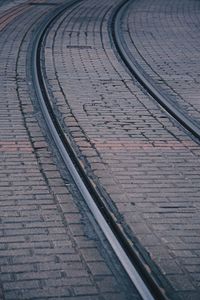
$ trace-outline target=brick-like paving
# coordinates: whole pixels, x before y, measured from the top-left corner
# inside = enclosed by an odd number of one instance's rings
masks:
[[[154,85],[159,89],[188,115],[200,125],[200,103],[199,99],[200,71],[199,64],[200,54],[199,50],[200,46],[200,33],[199,29],[200,23],[200,5],[199,1],[194,1],[186,0],[182,1],[174,0],[165,1],[159,0],[145,0],[141,1],[137,0],[132,2],[127,15],[123,23],[123,30],[126,37],[127,44],[137,63],[142,66],[143,71],[151,78]]]
[[[29,71],[30,64],[29,59],[34,32],[40,21],[55,6],[41,5],[25,5],[16,18],[9,16],[0,33],[0,86],[1,90],[0,97],[0,228],[0,298],[7,300],[37,299],[41,300],[50,299],[109,300],[140,299],[116,260],[103,237],[91,217],[80,196],[66,171],[58,172],[62,164],[46,134],[46,129],[43,123],[40,110],[33,92]],[[15,0],[10,7],[12,16]],[[57,0],[57,4],[63,2]],[[9,14],[9,9],[5,12]]]
[[[108,21],[118,1],[105,1],[87,0],[65,13],[49,32],[44,51],[46,73],[49,89],[54,99],[55,110],[72,142],[78,156],[82,159],[87,171],[107,200],[108,204],[119,220],[127,233],[168,291],[172,299],[199,299],[200,271],[200,202],[200,146],[148,96],[129,75],[117,59],[108,34]],[[0,155],[1,159],[0,182],[0,297],[6,299],[88,299],[139,299],[127,279],[119,275],[120,265],[107,254],[107,245],[103,248],[98,236],[91,228],[94,224],[89,221],[86,207],[77,202],[78,194],[67,173],[58,171],[62,164],[46,134],[39,107],[35,99],[27,68],[34,31],[40,18],[55,7],[48,5],[25,5],[14,19],[11,13],[0,26],[0,61],[1,65],[0,78],[1,93],[0,98]],[[199,114],[199,63],[199,1],[192,0],[170,1],[137,0],[132,3],[123,25],[127,43],[136,59],[152,79],[159,82],[160,88],[198,122]],[[26,1],[3,1],[0,5],[0,19],[18,4]]]
[[[109,19],[115,6],[120,1],[97,1],[87,0],[77,7],[68,12],[54,25],[47,38],[45,49],[45,64],[47,80],[54,99],[55,109],[79,156],[85,165],[87,171],[96,183],[98,187],[107,198],[108,204],[124,227],[126,232],[140,250],[150,266],[159,268],[154,270],[169,292],[171,299],[199,299],[200,267],[200,233],[199,229],[200,223],[200,149],[199,144],[195,141],[149,97],[128,74],[117,59],[111,44],[107,28]],[[182,21],[176,16],[182,4],[187,13],[187,5],[192,16],[192,7],[198,7],[198,0],[184,1],[170,1],[170,10],[163,9],[162,13],[163,17],[167,14],[173,18],[174,31],[182,26]],[[150,19],[157,14],[148,5],[152,6],[154,2],[161,5],[161,1],[145,1],[141,0],[132,4],[133,9],[139,2],[149,14]],[[151,42],[148,46],[152,55],[158,55],[160,49],[163,56],[163,47],[157,46],[155,54]],[[177,48],[176,44],[170,43],[170,49],[174,47],[173,51],[174,59]],[[140,36],[140,42],[146,43],[146,34]],[[189,39],[189,33],[185,29],[183,37]],[[184,65],[181,76],[186,77]],[[139,20],[140,31],[144,20]],[[169,63],[168,68],[172,64],[168,56]],[[131,23],[131,30],[136,25]],[[130,13],[128,21],[132,21]],[[181,81],[184,87],[188,85]],[[167,1],[164,7],[169,6]],[[158,21],[155,17],[157,27]]]

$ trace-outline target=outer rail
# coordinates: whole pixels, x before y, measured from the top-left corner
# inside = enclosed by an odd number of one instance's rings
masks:
[[[114,13],[112,21],[113,27],[111,34],[113,41],[118,52],[122,60],[125,64],[131,73],[138,81],[157,102],[187,130],[196,138],[200,139],[200,128],[198,124],[187,115],[179,108],[175,107],[174,103],[168,98],[159,91],[152,83],[148,81],[144,74],[133,61],[133,57],[130,52],[128,48],[125,40],[121,31],[120,24],[122,19],[130,4],[130,0],[126,0],[121,3]]]
[[[0,17],[0,32],[3,31],[3,30],[10,22],[21,14],[25,12],[26,10],[30,9],[29,3],[23,3],[25,4],[20,4],[14,7],[9,9],[3,13]]]
[[[64,11],[73,5],[78,4],[81,0],[76,0],[62,6],[54,11],[54,13],[48,20],[41,23],[40,26],[35,34],[34,46],[31,54],[32,76],[33,85],[46,123],[52,137],[61,155],[64,162],[89,208],[106,237],[118,258],[133,283],[144,300],[168,300],[164,290],[157,285],[150,273],[151,272],[146,264],[142,261],[138,252],[126,235],[113,214],[108,208],[102,196],[98,192],[94,184],[87,176],[81,163],[74,152],[70,142],[66,136],[54,113],[50,98],[41,69],[41,61],[40,57],[42,44],[48,31],[48,27],[55,22]]]

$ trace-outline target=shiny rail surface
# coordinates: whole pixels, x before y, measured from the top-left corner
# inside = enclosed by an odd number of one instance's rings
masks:
[[[115,216],[107,208],[102,196],[97,191],[93,183],[86,175],[81,163],[74,152],[72,147],[53,111],[49,94],[46,86],[41,67],[41,49],[47,32],[50,25],[54,23],[65,10],[81,1],[77,0],[64,5],[55,10],[53,15],[47,22],[43,22],[35,34],[34,46],[32,50],[31,59],[31,63],[33,67],[32,72],[32,78],[37,97],[40,104],[43,115],[53,139],[59,151],[66,166],[69,170],[77,186],[89,208],[106,237],[125,270],[141,296],[145,300],[166,300],[168,299],[164,291],[154,280],[149,269],[141,259],[140,256],[134,248],[131,242],[124,233],[123,229],[117,224]]]
[[[196,138],[200,139],[200,128],[198,124],[187,115],[180,109],[174,106],[174,103],[168,98],[159,90],[146,78],[144,73],[141,69],[133,60],[132,54],[128,48],[121,29],[121,22],[127,11],[131,2],[130,0],[127,0],[122,2],[116,10],[113,16],[112,23],[112,30],[111,34],[114,45],[122,60],[131,73],[137,80],[156,101],[177,121],[188,131]]]

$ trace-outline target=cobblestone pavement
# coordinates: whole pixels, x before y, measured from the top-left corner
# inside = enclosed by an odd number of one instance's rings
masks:
[[[6,11],[9,20],[4,18],[4,23],[1,28],[0,37],[0,134],[0,237],[0,298],[16,300],[29,299],[50,299],[109,300],[140,299],[113,255],[104,238],[92,219],[75,187],[66,171],[62,170],[62,177],[59,170],[62,163],[53,151],[53,145],[47,143],[48,139],[41,115],[32,91],[27,65],[35,30],[40,20],[48,15],[49,10],[56,8],[50,5],[29,5],[25,4],[15,18],[11,17],[14,11],[12,5],[10,13]],[[48,1],[49,4],[56,1]]]
[[[144,72],[153,80],[152,82],[160,89],[178,106],[191,118],[195,120],[200,126],[200,103],[199,99],[200,85],[200,69],[199,65],[200,55],[200,33],[199,29],[200,23],[200,5],[199,1],[191,0],[185,0],[181,1],[175,0],[164,1],[160,0],[145,0],[141,1],[137,0],[131,3],[129,10],[128,17],[124,18],[123,30],[126,37],[127,44],[136,61],[141,65]]]
[[[1,0],[0,5],[0,13],[3,12],[1,13],[5,13],[6,10],[16,6],[23,3],[27,2],[27,0]]]
[[[47,38],[44,51],[45,59],[45,72],[57,115],[70,138],[78,155],[82,160],[88,173],[106,198],[111,210],[115,213],[128,235],[152,268],[170,294],[171,299],[185,299],[199,300],[200,268],[200,201],[200,148],[198,143],[194,140],[150,98],[130,76],[116,57],[108,32],[108,22],[115,6],[120,1],[105,1],[87,0],[76,8],[70,10],[54,25]],[[196,0],[175,2],[177,9],[183,4],[185,13],[193,6],[198,5]],[[177,11],[170,11],[173,18],[174,32],[181,26],[180,19],[176,17]],[[184,37],[189,39],[189,33],[185,30]],[[147,8],[150,17],[153,11]],[[159,52],[159,47],[156,48],[156,56]],[[139,3],[144,4],[142,0],[135,3]],[[149,48],[154,52],[150,43]],[[165,15],[165,9],[161,15]],[[166,6],[173,1],[167,2]],[[173,53],[175,59],[175,49]]]

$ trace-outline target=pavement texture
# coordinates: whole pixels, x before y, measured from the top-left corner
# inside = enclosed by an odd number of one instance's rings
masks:
[[[139,300],[140,298],[126,276],[84,204],[68,173],[62,170],[62,162],[55,152],[53,145],[49,141],[47,133],[34,93],[30,77],[30,54],[35,31],[41,20],[47,17],[49,12],[56,7],[50,4],[54,1],[48,1],[48,5],[43,5],[45,1],[31,1],[34,5],[24,3],[18,8],[15,1],[9,4],[9,8],[2,3],[0,14],[0,74],[0,198],[0,299],[20,300],[25,299],[44,299],[115,300],[133,299]],[[63,3],[58,0],[56,4]]]
[[[168,97],[171,101],[200,126],[200,103],[199,98],[200,72],[199,63],[200,33],[199,29],[200,19],[200,5],[199,1],[181,1],[176,0],[164,1],[159,0],[153,1],[139,1],[137,0],[132,2],[122,25],[127,44],[135,60],[141,67],[146,76],[151,79],[152,83]]]
[[[107,200],[107,204],[115,214],[127,235],[149,265],[168,292],[170,299],[199,300],[200,290],[200,201],[200,148],[198,143],[152,99],[147,95],[125,69],[117,57],[108,32],[108,25],[114,8],[120,1],[94,1],[88,0],[65,13],[49,32],[44,49],[44,71],[56,113],[71,141],[77,154],[85,166],[86,172],[94,181],[98,188]],[[197,71],[199,32],[193,28],[199,24],[199,1],[192,0],[172,1],[149,1],[141,0],[133,2],[128,15],[124,17],[125,34],[131,51],[135,48],[130,42],[136,37],[138,51],[146,56],[142,67],[152,70],[148,74],[154,78],[162,75],[161,89],[179,96],[175,100],[186,110],[196,119],[198,111],[198,89],[199,71]],[[154,64],[157,56],[162,66]],[[171,75],[176,76],[176,80],[171,81]],[[174,34],[166,40],[165,36],[171,36],[172,30]],[[178,29],[185,35],[180,36]],[[131,31],[127,35],[126,27]]]

